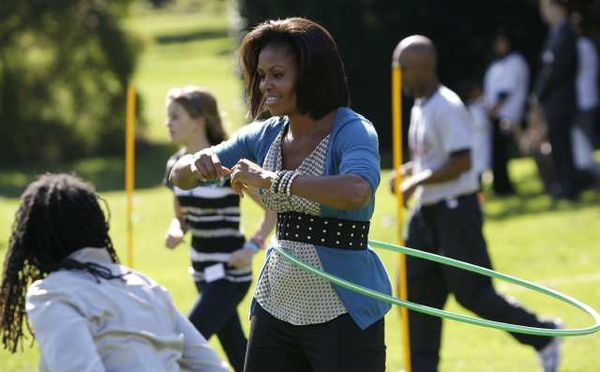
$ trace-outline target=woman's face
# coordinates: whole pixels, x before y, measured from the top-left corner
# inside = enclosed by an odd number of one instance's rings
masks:
[[[297,63],[294,56],[289,47],[282,45],[267,45],[259,52],[257,70],[259,81],[259,89],[262,94],[265,105],[271,114],[276,116],[289,115],[296,113],[297,106],[296,101],[295,85],[298,73]]]
[[[168,129],[171,141],[174,143],[181,145],[185,145],[189,140],[197,137],[202,129],[201,118],[192,118],[181,104],[173,100],[168,100],[167,107],[167,119],[165,123]]]

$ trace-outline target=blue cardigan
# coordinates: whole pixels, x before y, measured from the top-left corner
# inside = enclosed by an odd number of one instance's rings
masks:
[[[319,214],[323,217],[363,221],[369,221],[373,214],[375,193],[380,181],[380,163],[377,134],[372,124],[364,117],[347,108],[339,108],[336,113],[328,145],[324,175],[355,174],[361,176],[371,185],[372,197],[368,204],[362,208],[351,210],[342,210],[321,205]],[[316,245],[316,250],[325,271],[365,287],[391,295],[391,285],[383,265],[378,257],[371,249],[361,250],[347,250]],[[262,165],[270,146],[276,137],[288,124],[288,117],[273,117],[265,121],[252,123],[242,128],[233,138],[212,148],[224,166],[231,167],[244,158]],[[335,290],[352,318],[358,326],[364,329],[383,317],[391,306],[382,302],[334,285]]]

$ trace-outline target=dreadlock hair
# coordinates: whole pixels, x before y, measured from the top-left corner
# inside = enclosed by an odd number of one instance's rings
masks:
[[[107,267],[89,262],[81,262],[67,258],[70,254],[85,247],[94,247],[107,250],[113,262],[118,263],[118,258],[108,233],[109,224],[98,201],[100,197],[96,195],[93,186],[74,176],[66,174],[45,174],[29,185],[21,196],[21,203],[16,213],[5,261],[0,293],[0,331],[3,347],[13,353],[22,348],[24,322],[29,334],[34,336],[26,321],[25,299],[28,286],[35,281],[43,278],[52,272],[61,269],[85,271],[93,276],[96,280],[121,278],[123,275],[113,275]]]

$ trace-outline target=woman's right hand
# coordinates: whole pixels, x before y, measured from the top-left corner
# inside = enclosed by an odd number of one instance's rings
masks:
[[[204,149],[193,155],[194,160],[191,166],[192,173],[201,181],[206,181],[219,179],[231,173],[229,169],[221,165],[221,163],[217,155],[213,153],[211,149]]]

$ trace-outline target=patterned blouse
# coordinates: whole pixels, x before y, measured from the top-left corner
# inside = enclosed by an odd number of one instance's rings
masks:
[[[347,312],[339,297],[330,282],[304,271],[275,252],[271,253],[265,265],[258,282],[255,294],[256,301],[268,312],[276,318],[295,325],[305,325],[327,322]],[[318,203],[294,195],[290,196],[272,193],[265,189],[263,200],[266,206],[279,213],[286,212],[299,212],[319,217],[320,207]],[[327,148],[329,141],[328,135],[317,146],[309,156],[305,158],[296,171],[304,175],[312,175],[319,176],[323,175]],[[314,245],[310,244],[286,240],[279,240],[279,246],[308,264],[322,270],[322,266]],[[285,131],[282,130],[270,147],[263,165],[264,170],[277,171],[282,170],[281,142]]]
[[[366,222],[372,218],[375,202],[374,194],[380,182],[378,143],[377,135],[373,126],[367,119],[348,108],[341,107],[337,110],[330,134],[304,162],[297,170],[302,173],[329,176],[351,174],[360,176],[370,184],[373,196],[367,205],[357,209],[343,210],[315,203],[296,197],[265,195],[265,202],[278,212],[294,211],[323,217]],[[305,275],[291,268],[271,249],[268,260],[263,269],[251,308],[252,313],[257,302],[276,317],[304,324],[323,322],[334,318],[344,312],[348,313],[360,328],[364,329],[383,317],[392,306],[377,300]],[[291,253],[331,274],[365,287],[388,294],[392,292],[391,284],[381,260],[372,249],[356,250],[339,249],[320,245],[301,244],[283,240],[276,243]],[[281,135],[289,123],[288,117],[273,117],[264,121],[256,122],[243,127],[231,139],[211,148],[225,167],[232,167],[241,159],[247,159],[270,169],[281,169]],[[287,281],[285,286],[280,281]]]

